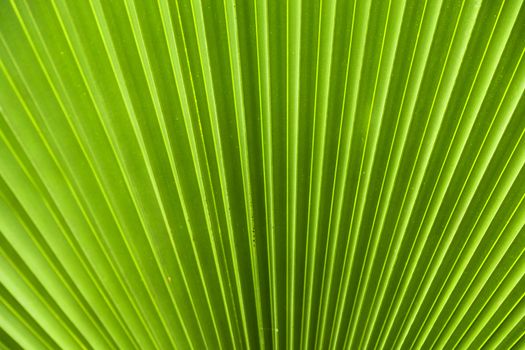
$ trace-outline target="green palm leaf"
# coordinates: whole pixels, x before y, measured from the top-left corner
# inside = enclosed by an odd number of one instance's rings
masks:
[[[225,0],[0,0],[0,347],[7,349],[315,349],[437,349],[522,348],[525,343],[525,96],[525,3],[521,0],[259,0],[247,1]]]

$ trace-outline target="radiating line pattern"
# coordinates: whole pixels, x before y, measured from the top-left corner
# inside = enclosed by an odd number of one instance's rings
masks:
[[[0,0],[0,349],[525,349],[525,2],[519,0]]]

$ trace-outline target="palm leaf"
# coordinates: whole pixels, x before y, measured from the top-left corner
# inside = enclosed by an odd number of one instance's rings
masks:
[[[522,0],[291,0],[287,1],[137,0],[0,0],[0,347],[7,349],[222,349],[261,348],[440,349],[519,348],[525,345],[525,166],[525,40],[525,6]]]

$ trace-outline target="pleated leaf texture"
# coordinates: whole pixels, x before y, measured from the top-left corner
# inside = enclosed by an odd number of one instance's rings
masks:
[[[525,320],[525,1],[519,0],[0,0],[0,349],[389,349],[525,349]]]

